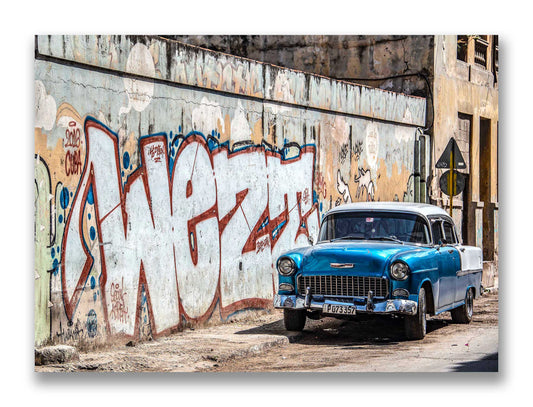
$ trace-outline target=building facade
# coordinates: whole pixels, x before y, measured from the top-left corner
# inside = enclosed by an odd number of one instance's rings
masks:
[[[441,192],[437,182],[443,171],[433,168],[430,200],[448,210],[453,205],[453,216],[460,227],[463,241],[483,248],[484,266],[484,285],[491,286],[498,268],[498,86],[498,47],[497,36],[435,36],[435,53],[433,93],[435,117],[433,125],[434,153],[435,161],[440,157],[450,137],[454,137],[465,160],[467,169],[459,171],[466,175],[465,190],[452,200]]]

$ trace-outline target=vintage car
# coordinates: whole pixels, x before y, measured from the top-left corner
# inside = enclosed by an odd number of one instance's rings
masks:
[[[482,249],[475,247],[462,245],[458,236],[452,219],[443,209],[429,204],[385,202],[350,203],[335,207],[326,213],[322,220],[317,243],[281,254],[276,263],[279,279],[278,291],[274,298],[274,307],[284,310],[285,328],[290,331],[302,331],[308,317],[314,319],[329,316],[352,319],[361,316],[389,315],[404,318],[405,333],[408,339],[422,339],[426,334],[426,315],[436,315],[450,310],[453,322],[468,323],[472,320],[473,300],[482,294]]]

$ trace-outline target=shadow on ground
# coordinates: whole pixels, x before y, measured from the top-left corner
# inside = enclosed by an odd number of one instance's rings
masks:
[[[453,368],[453,372],[498,372],[498,353],[493,353],[479,360],[459,363]]]
[[[303,332],[292,332],[284,329],[283,319],[249,329],[235,332],[242,335],[253,334],[281,335],[288,337],[290,342],[295,342],[306,345],[322,345],[341,346],[351,348],[366,345],[373,345],[377,346],[397,344],[408,340],[405,336],[403,319],[386,317],[363,320],[341,320],[333,318],[325,318],[317,321],[308,319]],[[429,334],[446,326],[448,321],[440,319],[429,319],[427,323],[427,333]]]

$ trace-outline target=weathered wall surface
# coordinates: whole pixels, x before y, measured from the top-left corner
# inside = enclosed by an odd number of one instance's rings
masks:
[[[358,83],[395,91],[411,95],[424,96],[428,95],[427,85],[423,79],[415,75],[420,72],[432,78],[434,35],[182,35],[170,37],[189,44],[208,48],[214,50],[266,62],[273,64],[339,79],[352,80],[357,78]]]
[[[468,64],[457,59],[457,36],[437,35],[435,41],[435,58],[436,64],[434,90],[435,110],[434,133],[434,156],[436,161],[441,156],[450,138],[455,138],[468,168],[460,171],[468,177],[465,192],[453,198],[453,213],[456,224],[465,229],[463,236],[465,243],[483,248],[483,259],[494,264],[487,264],[483,274],[483,284],[488,287],[494,285],[494,270],[498,263],[498,125],[499,118],[498,87],[492,70],[473,63],[473,54]],[[450,206],[450,199],[440,191],[437,183],[444,170],[435,169],[433,174],[432,197],[437,203],[448,210]],[[474,46],[470,50],[474,54]]]
[[[188,324],[224,321],[238,311],[270,307],[276,284],[275,261],[281,252],[308,243],[308,237],[316,238],[321,217],[332,205],[359,200],[410,200],[412,193],[413,149],[418,126],[424,126],[426,100],[340,82],[196,48],[154,37],[122,36],[39,36],[36,40],[35,83],[35,343],[75,341],[107,341],[117,336],[140,338],[163,335]]]

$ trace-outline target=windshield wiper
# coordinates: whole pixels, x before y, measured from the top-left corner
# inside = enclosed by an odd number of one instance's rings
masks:
[[[330,240],[330,242],[336,241],[337,240],[366,240],[366,238],[364,237],[351,235],[348,235],[341,237]]]
[[[368,239],[371,240],[384,240],[393,241],[399,243],[404,244],[404,242],[400,240],[393,235],[389,235],[391,236],[386,236],[372,237]]]

